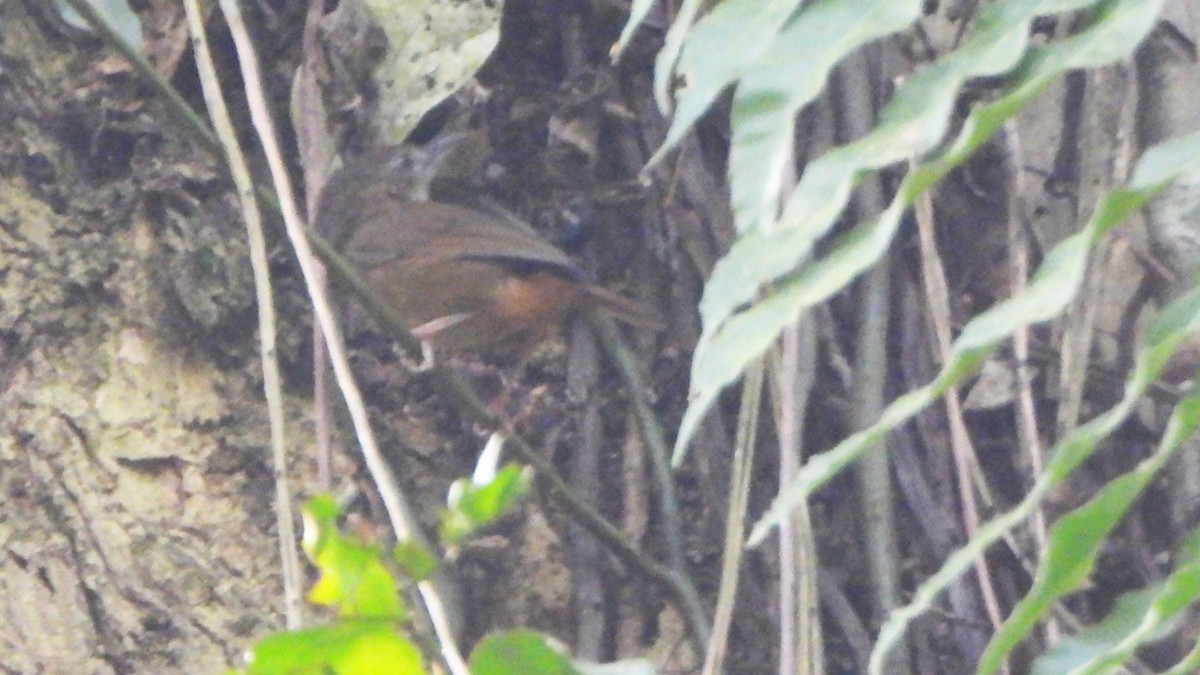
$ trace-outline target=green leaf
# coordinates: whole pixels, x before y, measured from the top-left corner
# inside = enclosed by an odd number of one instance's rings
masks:
[[[320,577],[309,594],[309,600],[315,604],[337,606],[342,617],[372,617],[405,620],[406,610],[391,572],[386,567],[380,550],[354,537],[342,534],[336,527],[337,509],[332,500],[326,496],[314,498],[305,506],[305,551],[320,571]]]
[[[428,672],[425,668],[419,650],[398,632],[394,622],[376,619],[342,621],[332,626],[282,633],[264,639],[248,654],[249,666],[242,672],[248,675],[422,675]]]
[[[510,465],[501,469],[489,483],[477,486],[467,479],[461,479],[452,486],[448,507],[442,516],[441,535],[443,543],[450,547],[455,546],[476,530],[492,522],[510,510],[518,500],[527,493],[531,482],[531,472],[524,466]]]
[[[706,112],[721,91],[747,72],[758,57],[769,48],[785,22],[796,9],[800,0],[724,0],[691,28],[682,47],[675,73],[684,79],[674,116],[665,140],[648,163],[653,166],[672,149],[697,120]],[[669,74],[665,71],[656,73],[656,83],[663,91]],[[665,46],[660,58],[668,52]]]
[[[1200,594],[1200,562],[1196,558],[1194,548],[1199,538],[1194,531],[1179,557],[1180,567],[1163,582],[1121,596],[1112,611],[1103,621],[1061,641],[1034,662],[1033,675],[1057,675],[1064,672],[1073,675],[1109,673],[1130,659],[1138,648],[1166,637],[1176,627],[1184,612]]]
[[[532,631],[514,630],[487,635],[474,649],[470,658],[471,675],[513,675],[519,673],[523,675],[578,675],[578,671],[561,649],[552,646],[548,637]]]
[[[702,0],[683,0],[679,5],[674,21],[665,35],[663,45],[655,59],[654,96],[660,110],[664,113],[670,109],[668,94],[671,85],[673,71],[683,44],[702,7]]]
[[[731,198],[737,231],[743,233],[773,221],[776,211],[796,113],[819,95],[833,67],[861,45],[905,28],[920,15],[920,2],[914,0],[817,0],[795,14],[761,57],[738,83],[733,103],[731,124],[733,135],[730,156]]]

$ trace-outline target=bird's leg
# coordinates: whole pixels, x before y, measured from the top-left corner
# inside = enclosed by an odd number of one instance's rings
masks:
[[[427,371],[435,365],[435,353],[433,340],[440,332],[461,322],[469,317],[470,313],[457,313],[434,319],[411,329],[412,334],[421,340],[422,358],[421,363],[414,363],[403,354],[400,354],[401,363],[405,368],[414,373]]]
[[[403,369],[411,373],[422,373],[431,369],[436,365],[435,350],[434,346],[431,341],[425,340],[421,340],[421,349],[422,357],[420,361],[415,361],[408,356],[407,352],[396,344],[393,350],[395,355]]]

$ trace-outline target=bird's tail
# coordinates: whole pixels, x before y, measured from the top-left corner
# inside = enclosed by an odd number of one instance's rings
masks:
[[[587,285],[586,293],[592,305],[605,310],[617,320],[632,326],[660,332],[666,329],[666,323],[660,312],[639,302],[597,285]]]

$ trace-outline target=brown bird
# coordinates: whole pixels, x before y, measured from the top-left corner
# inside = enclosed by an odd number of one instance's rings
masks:
[[[588,281],[573,259],[513,216],[428,200],[430,189],[442,167],[438,159],[448,151],[435,141],[429,149],[411,147],[381,149],[350,160],[330,177],[320,196],[316,229],[358,269],[368,286],[402,317],[418,337],[440,350],[459,351],[477,350],[502,356],[527,352],[557,332],[565,321],[580,311],[598,306],[628,324],[661,330],[662,320],[642,305]]]

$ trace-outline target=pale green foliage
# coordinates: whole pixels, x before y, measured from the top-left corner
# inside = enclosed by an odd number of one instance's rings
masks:
[[[682,84],[676,116],[661,154],[674,145],[726,87],[735,86],[730,161],[732,205],[739,238],[713,271],[700,306],[704,330],[694,355],[690,402],[677,438],[675,462],[682,461],[692,434],[719,394],[774,344],[781,331],[813,306],[834,296],[887,253],[905,212],[940,179],[963,162],[1048,85],[1070,70],[1095,68],[1127,60],[1157,21],[1163,2],[1155,0],[1000,0],[984,4],[961,46],[901,82],[871,133],[812,160],[777,216],[788,144],[797,112],[816,98],[831,69],[863,44],[902,29],[918,17],[921,3],[825,0],[803,3],[780,21],[786,3],[768,3],[752,18],[741,1],[727,0],[697,22],[690,16],[673,31],[686,34],[659,62],[676,63]],[[997,346],[1027,325],[1060,317],[1080,288],[1089,257],[1103,237],[1180,175],[1194,169],[1200,153],[1200,134],[1172,140],[1145,151],[1129,184],[1102,199],[1085,228],[1050,251],[1025,291],[968,322],[934,381],[893,401],[877,422],[809,460],[794,483],[785,486],[749,537],[757,544],[801,502],[898,427],[960,385]],[[1028,496],[1015,508],[988,523],[917,590],[909,605],[897,611],[883,628],[872,659],[873,672],[882,672],[883,657],[911,623],[992,544],[1034,513],[1049,490],[1067,478],[1127,416],[1183,339],[1200,328],[1200,300],[1193,294],[1161,312],[1140,350],[1123,399],[1112,409],[1063,438]],[[1086,581],[1102,543],[1154,475],[1200,422],[1200,400],[1193,396],[1179,403],[1159,449],[1140,466],[1103,487],[1090,502],[1055,523],[1035,583],[986,651],[978,672],[994,672],[1058,599]],[[1162,586],[1128,597],[1086,652],[1070,653],[1079,643],[1067,643],[1054,654],[1054,664],[1072,663],[1073,672],[1108,672],[1138,646],[1162,634],[1200,591],[1190,554]],[[814,247],[839,218],[863,175],[919,157],[878,219],[858,224],[815,260]],[[968,78],[1007,75],[1006,84],[993,101],[972,111],[956,135],[942,148],[958,93]],[[1073,10],[1090,10],[1070,37],[1037,47],[1029,43],[1030,25],[1035,17]],[[659,89],[667,89],[674,73],[660,68]]]

